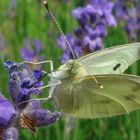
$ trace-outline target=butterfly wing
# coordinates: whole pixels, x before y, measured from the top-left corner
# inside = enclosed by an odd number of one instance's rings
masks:
[[[96,84],[91,76],[87,76],[80,80],[72,86],[68,88],[67,82],[69,82],[65,80],[60,87],[55,90],[61,92],[57,94],[56,93],[57,102],[62,110],[63,112],[75,117],[80,118],[96,118],[107,117],[121,114],[128,113],[139,108],[140,108],[140,77],[125,75],[120,75],[116,74],[108,75],[109,74],[105,75],[95,76],[98,81],[105,87],[102,89]]]
[[[99,51],[96,52],[85,56],[77,60],[79,62],[92,74],[120,74],[124,72],[128,67],[129,66],[134,63],[134,62],[140,58],[140,43],[133,43],[131,44],[121,45],[114,47],[109,48]]]

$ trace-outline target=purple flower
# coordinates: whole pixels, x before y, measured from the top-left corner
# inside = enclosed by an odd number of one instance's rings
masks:
[[[104,19],[106,23],[106,25],[111,26],[116,26],[117,24],[115,19],[112,13],[113,7],[114,7],[114,3],[109,1],[110,0],[99,0],[101,1],[94,0],[90,0],[91,4],[92,4],[94,9],[98,11],[98,9],[100,9],[103,17],[104,17]]]
[[[89,49],[95,51],[100,50],[103,46],[102,39],[100,38],[99,37],[94,39],[93,37],[93,40],[91,35],[91,37],[87,36],[85,36],[84,40],[83,38],[83,43],[84,45],[89,47]]]
[[[43,75],[43,72],[39,70],[34,70],[33,73],[34,77],[39,80],[39,78],[40,80]]]
[[[18,132],[17,128],[13,127],[11,127],[7,128],[3,133],[2,136],[2,140],[18,140]]]
[[[15,113],[15,110],[11,103],[1,94],[0,95],[0,112],[3,112],[1,113],[0,114],[0,126],[3,127],[7,126],[8,125],[10,120]]]
[[[59,118],[61,114],[61,113],[58,112],[52,113],[49,111],[44,109],[38,108],[36,109],[32,110],[34,109],[29,110],[27,108],[24,113],[27,114],[28,114],[28,116],[36,118],[36,126],[43,126],[48,125],[57,121],[58,118],[59,120]]]
[[[137,41],[137,37],[140,31],[140,18],[139,14],[140,10],[140,5],[139,1],[136,0],[126,1],[117,0],[115,4],[115,14],[117,18],[119,21],[123,21],[125,24],[124,23],[124,28],[131,42],[132,41]]]
[[[31,93],[34,92],[36,86],[37,87],[41,85],[37,83],[40,82],[41,78],[42,78],[43,74],[38,70],[33,71],[29,68],[23,63],[16,63],[11,61],[7,61],[5,64],[9,71],[9,91],[12,98],[13,103],[12,103],[1,94],[0,95],[0,139],[5,140],[10,140],[8,139],[14,140],[18,140],[18,133],[19,129],[24,128],[29,130],[34,133],[36,133],[36,127],[48,125],[53,123],[57,121],[59,118],[61,114],[58,112],[51,113],[51,112],[47,110],[40,107],[40,101],[24,102],[32,98],[30,97]]]
[[[69,42],[73,50],[75,55],[76,55],[76,57],[82,56],[83,53],[81,45],[79,41],[74,39],[72,35],[67,35],[67,37],[66,35],[67,39]],[[60,36],[60,38],[58,38],[58,43],[61,42],[62,42],[63,45],[61,46],[60,47],[64,49],[64,53],[61,58],[61,63],[64,63],[71,58],[72,58],[72,55],[69,48],[67,47],[65,46],[67,46],[63,37],[64,36]]]
[[[73,10],[72,12],[72,16],[78,21],[79,25],[74,31],[74,34],[68,35],[66,35],[67,39],[69,42],[76,58],[78,58],[84,55],[100,49],[103,48],[103,43],[102,39],[107,35],[107,27],[114,26],[117,24],[112,12],[114,5],[113,3],[107,0],[103,0],[99,1],[95,0],[90,0],[90,3],[88,4],[84,7],[79,7]],[[64,51],[64,52],[61,58],[61,63],[65,63],[67,60],[72,59],[72,55],[70,50],[67,45],[62,35],[60,38],[58,38],[58,44]]]
[[[25,100],[30,99],[30,94],[39,91],[35,89],[38,87],[43,85],[39,85],[38,82],[42,77],[43,75],[40,70],[40,73],[39,70],[33,71],[23,63],[16,63],[11,61],[7,61],[6,63],[5,61],[5,66],[8,68],[9,72],[9,91],[14,102],[18,104],[22,99],[23,102],[23,98]],[[36,73],[38,72],[39,74]]]
[[[42,47],[42,45],[40,41],[38,40],[33,40],[32,43],[34,45],[36,53],[39,53]]]
[[[27,39],[25,39],[24,43],[23,48],[20,49],[20,53],[23,60],[28,61],[32,61],[36,62],[41,61],[43,60],[43,56],[40,55],[41,49],[42,49],[42,45],[40,41],[38,40],[33,40],[32,43]]]

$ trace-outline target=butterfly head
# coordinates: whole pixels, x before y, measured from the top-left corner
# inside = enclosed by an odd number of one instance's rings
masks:
[[[72,73],[76,73],[75,69],[76,70],[79,66],[79,63],[75,60],[68,60],[70,61],[66,61],[68,62],[64,64],[58,68],[58,71],[66,71]]]
[[[85,73],[85,68],[84,70],[80,63],[75,60],[68,60],[70,61],[66,61],[68,62],[59,67],[55,73],[57,79],[58,77],[61,81],[61,79],[70,77],[78,75],[82,73],[82,74]]]

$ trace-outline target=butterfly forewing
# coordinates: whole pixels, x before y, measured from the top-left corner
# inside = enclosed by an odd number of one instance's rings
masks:
[[[140,43],[131,43],[133,44],[118,45],[120,46],[113,47],[99,51],[96,52],[85,56],[77,60],[79,62],[92,74],[121,74],[132,64],[137,60],[140,58]]]

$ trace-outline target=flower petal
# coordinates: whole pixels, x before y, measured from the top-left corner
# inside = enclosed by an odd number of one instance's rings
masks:
[[[9,123],[11,119],[14,115],[15,114],[15,110],[11,103],[3,96],[0,94],[0,127],[6,127]]]
[[[82,7],[78,7],[72,11],[72,16],[76,19],[80,19],[83,12],[83,8]]]
[[[25,111],[30,112],[30,110],[33,110],[41,108],[40,107],[40,101],[32,101],[32,103],[31,101],[25,109]]]
[[[55,112],[53,113],[47,110],[43,109],[38,109],[33,111],[32,109],[29,113],[28,111],[28,115],[29,115],[35,118],[37,122],[36,126],[42,126],[49,125],[56,122],[59,118],[61,115],[61,113],[59,112]]]
[[[43,72],[40,70],[34,70],[33,73],[34,77],[38,80],[40,80],[43,75]]]
[[[4,65],[9,71],[10,72],[14,70],[15,68],[20,67],[24,65],[23,63],[16,63],[12,61],[9,60],[5,62]]]
[[[40,52],[42,47],[42,43],[38,40],[33,40],[32,43],[35,47],[36,54],[37,53],[39,53]]]
[[[2,136],[2,140],[18,140],[18,131],[15,127],[11,127],[7,129],[6,129],[3,134]]]
[[[43,72],[42,72],[38,70],[33,71],[28,67],[25,65],[24,64],[21,68],[21,66],[17,66],[13,71],[9,72],[9,91],[11,95],[14,102],[14,103],[18,104],[22,102],[30,99],[30,94],[33,93],[39,93],[39,90],[35,89],[38,87],[43,86],[43,83],[40,78],[42,77]],[[19,106],[17,106],[21,109],[25,109],[22,107],[27,107],[25,106],[29,103],[27,102],[23,104],[22,104]]]
[[[6,67],[9,69],[11,68],[12,65],[13,67],[14,62],[9,60],[5,62],[4,65]]]
[[[30,81],[28,81],[27,82],[26,77],[30,77],[30,72],[26,72],[28,71],[24,69],[26,68],[24,68],[20,70],[14,70],[14,71],[10,73],[9,80],[9,91],[14,102],[15,103],[17,104],[23,101],[25,101],[25,99],[30,99],[29,98],[29,94],[31,90],[30,89],[26,89],[26,87],[28,84],[28,82],[33,81],[30,78]],[[28,97],[26,98],[25,96],[26,96]],[[22,97],[23,95],[24,97]]]

